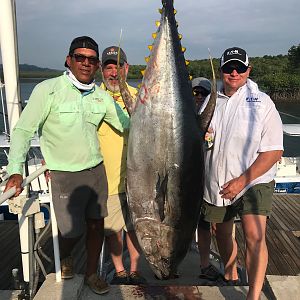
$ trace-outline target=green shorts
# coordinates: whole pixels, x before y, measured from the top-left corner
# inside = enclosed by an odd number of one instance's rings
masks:
[[[275,182],[271,181],[272,182],[266,183],[258,184],[248,189],[244,195],[231,205],[227,206],[220,207],[207,203],[205,200],[202,205],[200,219],[207,221],[207,222],[220,223],[228,221],[239,215],[241,216],[249,214],[255,215],[270,216],[272,206],[274,186]]]

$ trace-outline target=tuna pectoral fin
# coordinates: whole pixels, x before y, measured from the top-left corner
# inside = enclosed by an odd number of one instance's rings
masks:
[[[161,222],[165,219],[165,215],[164,210],[167,194],[168,175],[167,173],[162,179],[158,173],[158,178],[156,186],[156,194],[155,201],[157,205],[158,213]]]
[[[212,70],[213,79],[212,81],[211,92],[209,100],[204,110],[198,118],[199,127],[203,134],[203,139],[207,131],[215,109],[217,94],[217,87],[215,73],[211,56],[210,58],[210,62]]]

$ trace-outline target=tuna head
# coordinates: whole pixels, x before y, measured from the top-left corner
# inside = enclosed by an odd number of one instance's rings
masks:
[[[202,143],[201,136],[195,113],[191,86],[174,15],[173,1],[164,0],[160,24],[156,36],[132,116],[128,143],[127,164],[127,188],[128,202],[137,237],[147,260],[155,274],[160,278],[168,278],[174,273],[187,252],[196,228],[200,209],[203,190],[204,169]]]

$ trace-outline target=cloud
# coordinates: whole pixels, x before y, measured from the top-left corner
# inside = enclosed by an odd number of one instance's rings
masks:
[[[121,27],[123,31],[122,47],[126,50],[129,62],[133,64],[144,64],[144,57],[149,54],[147,45],[152,43],[151,33],[156,31],[155,23],[160,17],[158,10],[161,6],[161,0],[143,0],[112,1],[84,0],[63,1],[58,0],[16,0],[17,8],[18,34],[20,62],[38,65],[42,67],[63,68],[63,63],[70,43],[73,38],[80,35],[90,35],[98,41],[101,50],[110,45],[118,43]],[[177,10],[176,18],[179,24],[179,31],[183,36],[182,44],[187,48],[186,55],[187,59],[201,59],[209,57],[207,48],[210,48],[214,57],[219,57],[225,48],[236,45],[246,48],[250,56],[256,56],[286,54],[290,46],[299,44],[298,28],[300,27],[300,20],[299,16],[300,4],[299,0],[264,0],[247,0],[238,2],[231,0],[200,1],[192,0],[175,0],[174,6]]]

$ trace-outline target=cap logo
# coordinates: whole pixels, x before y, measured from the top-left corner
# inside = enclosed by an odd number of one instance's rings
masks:
[[[237,48],[236,50],[235,48],[235,50],[228,51],[226,54],[227,55],[236,55],[234,54],[243,55],[239,53]]]
[[[107,55],[116,55],[119,53],[113,48],[111,48],[107,53]]]

